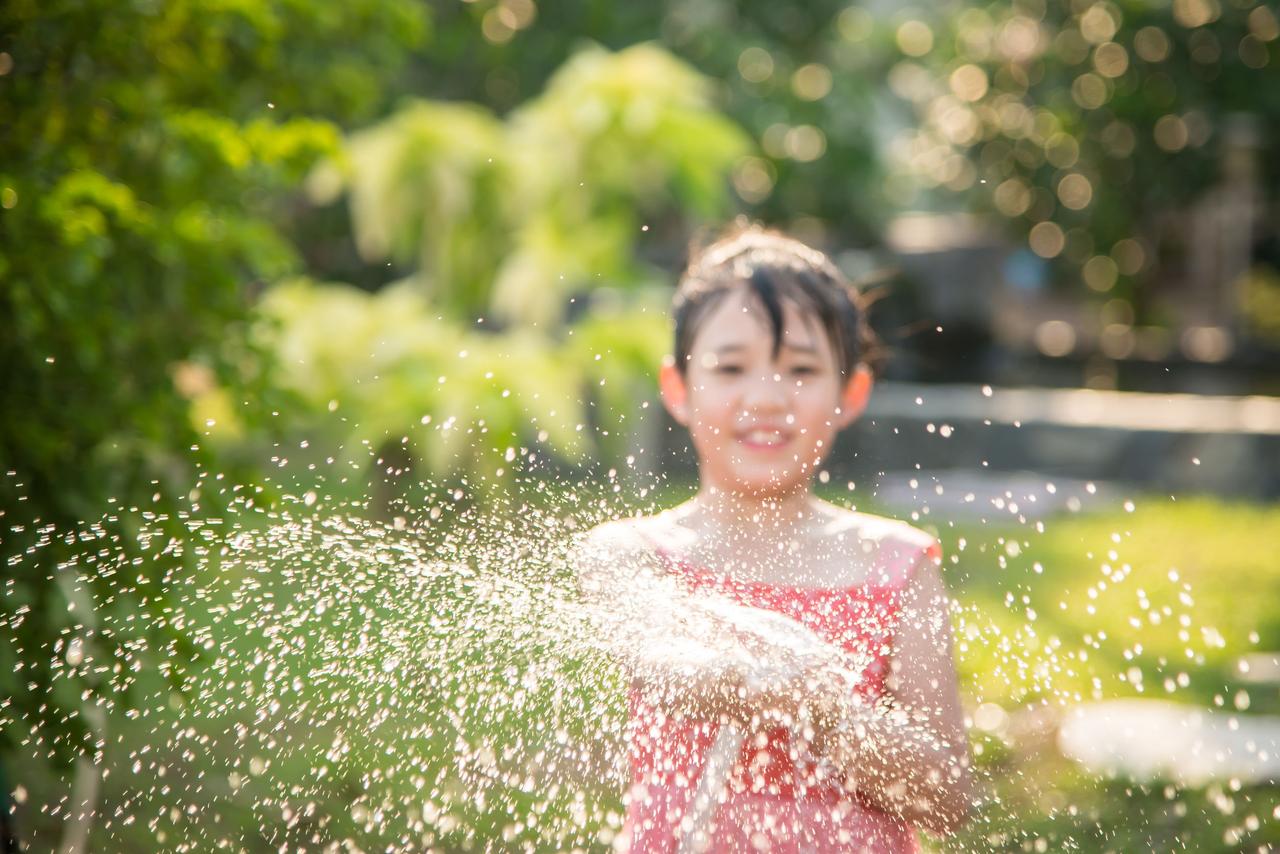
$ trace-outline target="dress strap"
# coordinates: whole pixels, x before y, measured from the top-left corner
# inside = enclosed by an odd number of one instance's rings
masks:
[[[872,571],[872,580],[879,586],[901,591],[909,586],[920,566],[927,563],[941,561],[941,550],[937,539],[930,534],[895,520],[882,519],[867,527],[865,534],[875,545],[875,564]]]

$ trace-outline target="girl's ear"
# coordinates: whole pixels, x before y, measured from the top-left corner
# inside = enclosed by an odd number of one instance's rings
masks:
[[[847,427],[863,414],[867,405],[873,385],[873,377],[870,370],[864,365],[860,365],[855,368],[840,397],[839,412],[836,417],[836,423],[839,430]]]
[[[683,426],[688,426],[688,417],[687,386],[684,378],[676,367],[673,355],[667,355],[663,360],[659,373],[659,384],[662,400],[665,407],[675,421]]]

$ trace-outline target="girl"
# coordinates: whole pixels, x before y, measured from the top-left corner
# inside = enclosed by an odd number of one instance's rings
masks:
[[[872,388],[866,324],[858,295],[826,256],[795,240],[750,226],[718,241],[692,259],[674,299],[675,351],[660,368],[661,399],[674,419],[688,429],[697,455],[700,487],[694,498],[659,515],[607,522],[582,537],[577,558],[584,595],[604,614],[611,645],[633,677],[628,747],[633,775],[620,847],[633,851],[917,851],[914,825],[945,834],[962,822],[972,797],[968,750],[951,651],[949,603],[940,575],[940,548],[934,538],[906,524],[841,508],[811,495],[811,482],[838,431],[861,415]]]

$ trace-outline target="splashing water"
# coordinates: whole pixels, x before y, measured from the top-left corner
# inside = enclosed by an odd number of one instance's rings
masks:
[[[101,774],[93,834],[102,850],[605,850],[621,829],[626,783],[626,684],[612,657],[614,616],[584,601],[570,557],[575,532],[627,509],[559,486],[537,503],[508,499],[484,513],[447,499],[381,522],[362,504],[336,505],[311,490],[267,509],[239,497],[219,517],[192,512],[178,521],[140,512],[131,516],[138,557],[123,562],[116,523],[122,513],[73,531],[44,531],[27,560],[51,544],[73,541],[84,547],[61,567],[80,626],[50,649],[55,690],[75,676],[130,689],[129,702],[106,690],[92,696],[93,763]],[[974,751],[987,780],[986,804],[952,848],[1041,850],[1115,838],[1099,805],[1118,790],[1150,801],[1145,840],[1160,815],[1186,815],[1195,793],[1180,784],[1136,783],[1050,758],[1057,724],[1071,707],[1112,696],[1117,680],[1134,692],[1176,696],[1227,641],[1216,627],[1196,624],[1192,586],[1172,569],[1160,587],[1130,588],[1134,567],[1121,553],[1128,535],[1120,530],[1082,550],[1100,574],[1082,591],[1038,586],[1037,538],[1046,532],[1044,519],[1018,516],[979,541],[960,536],[947,548],[969,591],[998,604],[956,606],[956,651],[966,678]],[[165,579],[163,605],[143,615],[117,609],[101,580],[134,572],[147,556],[192,555],[194,570]],[[667,583],[632,588],[647,631],[666,638],[674,658],[725,655],[722,638],[680,636],[663,617],[695,606]],[[1057,617],[1116,605],[1128,601],[1134,637],[1172,633],[1184,647],[1184,660],[1148,660],[1139,640],[1117,647],[1104,628],[1074,638]],[[1266,823],[1269,807],[1214,782],[1190,813],[1238,814],[1223,832],[1243,845]],[[786,622],[704,598],[706,613],[803,654],[806,640]],[[68,793],[19,779],[15,790],[37,826],[36,804],[47,830],[81,808]],[[150,646],[116,644],[137,619],[162,633]],[[21,749],[36,757],[47,751],[37,719],[25,719]],[[1013,825],[1031,807],[1049,818],[1023,828]],[[1226,705],[1248,708],[1246,694],[1227,695]],[[1072,776],[1093,782],[1063,793]],[[1017,514],[1008,495],[995,510]]]
[[[142,513],[135,536],[141,556],[194,554],[194,570],[169,589],[151,628],[171,630],[194,646],[196,660],[187,660],[176,645],[110,650],[115,635],[111,603],[98,582],[120,573],[118,538],[104,522],[62,536],[103,547],[61,567],[70,581],[71,599],[95,615],[52,651],[54,685],[111,669],[117,688],[131,690],[127,707],[102,699],[93,763],[105,772],[97,835],[113,848],[152,847],[181,851],[337,844],[354,848],[462,848],[500,838],[504,845],[570,848],[606,842],[622,823],[617,797],[625,784],[623,687],[608,664],[617,614],[583,601],[567,555],[575,529],[612,514],[566,490],[562,508],[513,505],[483,514],[439,505],[385,522],[371,520],[362,504],[331,511],[311,491],[270,511],[238,498],[222,517],[184,515],[185,538],[173,537],[163,516]],[[678,660],[708,659],[720,652],[689,633],[677,640],[657,615],[672,613],[673,585],[633,585],[631,605],[654,618],[628,623],[662,635],[666,651]],[[796,642],[798,627],[703,596],[706,613],[781,643]],[[40,543],[59,539],[49,530]]]
[[[102,770],[107,813],[99,816],[99,832],[112,848],[185,850],[341,843],[360,847],[455,847],[480,838],[535,838],[570,847],[583,826],[618,824],[565,782],[615,774],[618,758],[581,740],[585,726],[616,739],[624,722],[622,707],[608,699],[599,648],[562,556],[566,525],[555,513],[517,506],[483,519],[430,507],[420,523],[370,521],[362,508],[318,512],[312,497],[267,512],[239,499],[224,518],[187,518],[185,542],[169,536],[160,519],[142,520],[136,539],[142,555],[195,551],[195,570],[168,590],[163,611],[145,618],[194,644],[198,660],[187,661],[174,641],[156,648],[114,648],[113,603],[93,581],[128,570],[114,565],[112,535],[103,523],[66,535],[102,547],[93,558],[63,565],[76,599],[95,614],[53,651],[53,686],[95,674],[131,691],[129,708],[103,708],[112,728],[98,733],[94,762]],[[26,748],[38,753],[37,720]],[[259,821],[235,820],[247,812]]]

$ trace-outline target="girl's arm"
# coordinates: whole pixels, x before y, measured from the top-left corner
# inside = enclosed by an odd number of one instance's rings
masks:
[[[592,625],[603,648],[651,702],[671,715],[685,715],[705,720],[743,718],[744,674],[749,664],[747,654],[729,623],[709,610],[664,572],[647,544],[624,522],[609,522],[577,538],[569,557],[577,573],[578,587]]]
[[[882,808],[932,832],[946,834],[963,824],[972,804],[974,785],[952,651],[949,600],[938,568],[929,560],[918,568],[904,596],[891,667],[890,704],[853,705],[828,697],[818,703],[819,718],[840,720],[819,734],[825,752],[860,792]]]
[[[673,579],[663,576],[662,567],[643,540],[619,522],[611,522],[572,538],[566,557],[574,575],[589,628],[586,644],[588,652],[601,653],[621,667],[648,702],[670,716],[686,715],[702,720],[733,719],[741,701],[742,669],[736,663],[744,651],[728,642],[729,634],[711,628],[715,616],[700,612],[702,602],[689,596]],[[566,745],[550,741],[540,747],[554,760],[537,763],[540,785],[595,785],[606,779],[624,787],[631,779],[621,732],[611,727],[587,733],[583,741]],[[520,774],[534,773],[522,764]]]

